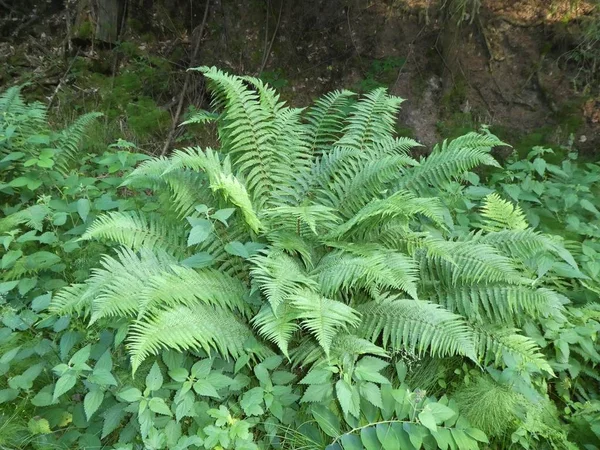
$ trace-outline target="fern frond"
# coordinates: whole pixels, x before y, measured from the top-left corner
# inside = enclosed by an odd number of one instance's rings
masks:
[[[398,97],[388,95],[385,88],[377,88],[360,98],[352,107],[352,112],[347,120],[348,125],[344,129],[344,135],[335,145],[342,147],[352,148],[363,151],[376,142],[389,137],[393,136],[397,113],[400,109],[400,105],[404,100]]]
[[[438,241],[436,245],[453,257],[450,261],[443,255],[422,255],[421,272],[425,279],[439,280],[447,286],[462,285],[470,285],[474,283],[495,283],[502,282],[510,284],[520,284],[528,281],[517,270],[511,259],[501,254],[492,246],[470,241]]]
[[[206,176],[202,173],[182,168],[171,169],[172,160],[164,157],[161,157],[145,161],[128,175],[122,185],[138,188],[150,188],[159,192],[165,190],[171,193],[169,197],[171,205],[167,205],[181,218],[193,213],[195,205],[209,203],[213,196],[209,188]]]
[[[242,354],[248,354],[247,343],[255,339],[251,329],[243,323],[229,310],[202,304],[191,306],[179,305],[165,310],[155,311],[151,316],[139,321],[135,321],[131,326],[128,338],[128,347],[131,353],[132,369],[134,373],[142,362],[150,355],[159,353],[163,349],[173,349],[178,351],[193,350],[217,351],[225,358],[239,358]],[[264,347],[258,346],[259,356],[269,353]]]
[[[360,321],[358,313],[352,308],[345,304],[322,296],[314,292],[305,290],[290,297],[290,302],[297,311],[297,317],[301,320],[302,326],[310,331],[315,337],[317,341],[328,356],[333,339],[340,330],[347,330],[348,327],[357,326]]]
[[[370,154],[382,156],[387,155],[401,155],[407,157],[407,165],[414,166],[419,166],[418,162],[408,156],[408,152],[417,147],[423,147],[423,145],[412,139],[407,137],[393,137],[386,137],[379,140],[375,141],[369,151]]]
[[[329,183],[317,191],[317,201],[327,206],[337,209],[346,217],[350,217],[358,211],[370,201],[375,198],[380,198],[387,189],[391,187],[391,184],[400,178],[403,170],[410,162],[404,155],[393,155],[374,158],[362,154],[358,157],[347,161],[343,171],[336,172]]]
[[[452,313],[439,306],[425,301],[400,299],[397,295],[362,304],[356,309],[362,314],[362,321],[355,333],[373,342],[381,342],[384,349],[388,348],[395,350],[405,349],[411,352],[421,354],[427,352],[437,357],[460,355],[476,360],[476,354],[473,334],[461,316]]]
[[[526,286],[494,285],[473,285],[451,288],[446,288],[428,298],[449,310],[472,320],[483,321],[487,323],[521,323],[529,317],[541,319],[549,316],[562,317],[564,310],[560,296],[550,289],[541,288],[537,289]]]
[[[240,313],[243,316],[249,314],[249,305],[246,300],[250,292],[241,281],[235,278],[216,270],[206,268],[198,271],[187,267],[171,265],[168,270],[152,276],[147,279],[145,289],[138,295],[138,320],[151,313],[157,308],[167,308],[180,304],[192,307],[198,303],[208,304]]]
[[[81,238],[83,240],[97,239],[103,241],[113,241],[137,251],[143,247],[161,249],[175,256],[182,256],[182,249],[186,248],[184,237],[186,233],[182,227],[173,223],[165,222],[163,218],[155,215],[146,215],[140,212],[131,211],[127,212],[111,212],[97,218],[88,228]]]
[[[263,306],[256,316],[252,320],[252,324],[263,338],[276,344],[285,356],[289,358],[288,350],[288,346],[293,336],[299,329],[299,327],[296,322],[298,315],[296,310],[288,304],[281,304],[278,308],[276,314],[271,307],[267,305]]]
[[[272,138],[273,154],[271,167],[272,175],[275,184],[268,205],[301,204],[305,199],[299,196],[303,186],[303,181],[311,170],[313,161],[307,142],[306,127],[301,121],[302,109],[294,108],[283,108],[275,117],[273,121],[273,134]]]
[[[571,253],[562,245],[554,240],[549,236],[536,232],[531,229],[523,230],[508,230],[496,231],[485,234],[476,234],[473,239],[480,243],[493,246],[511,258],[519,259],[525,261],[544,253],[551,253],[558,256],[570,265],[577,269],[577,264]]]
[[[71,315],[76,315],[83,314],[84,317],[88,316],[91,309],[93,298],[86,282],[80,284],[74,284],[64,287],[52,296],[51,302],[49,306],[49,312],[60,316]]]
[[[332,252],[323,257],[312,273],[317,277],[322,291],[325,295],[333,295],[341,290],[347,291],[357,288],[366,288],[373,292],[383,289],[398,289],[408,293],[411,297],[416,298],[417,267],[413,259],[400,253],[374,246],[345,245],[341,250]]]
[[[55,163],[57,168],[64,172],[67,170],[69,163],[76,159],[80,143],[85,133],[92,123],[104,114],[93,112],[78,117],[69,127],[61,131],[56,144],[58,149],[58,152],[55,158]]]
[[[232,158],[232,165],[245,180],[249,191],[253,194],[253,199],[260,208],[268,198],[275,185],[272,170],[272,160],[274,153],[272,145],[273,126],[271,119],[272,112],[267,109],[261,102],[258,94],[253,90],[238,77],[227,74],[215,68],[201,67],[200,69],[208,80],[209,87],[216,97],[216,105],[224,108],[221,118],[222,125],[219,129],[222,147]]]
[[[326,233],[342,220],[335,213],[334,209],[322,205],[314,204],[298,206],[282,206],[268,209],[262,212],[270,229],[280,231],[295,233],[300,236],[305,236],[304,229],[308,229],[309,233],[315,236]]]
[[[509,202],[503,199],[496,193],[491,193],[484,200],[481,212],[483,219],[483,230],[488,231],[517,230],[524,230],[529,227],[524,214],[520,207]]]
[[[249,227],[254,231],[258,231],[262,225],[256,214],[251,198],[244,184],[232,174],[230,163],[228,156],[221,164],[217,152],[209,148],[203,150],[197,147],[176,151],[171,159],[171,164],[164,174],[166,174],[181,168],[186,167],[191,169],[204,171],[208,177],[211,190],[216,193],[220,193],[225,200],[229,201],[240,209]]]
[[[50,208],[45,205],[37,204],[38,205],[33,205],[8,215],[0,220],[0,235],[11,231],[15,229],[20,225],[25,224],[28,228],[42,231],[43,227],[43,222],[45,219],[51,212]]]
[[[329,93],[318,99],[310,109],[306,113],[305,118],[309,125],[307,131],[307,140],[311,154],[318,155],[322,153],[338,140],[344,127],[344,120],[347,116],[348,112],[354,93],[346,90],[338,90]]]
[[[384,223],[392,219],[401,219],[403,223],[407,224],[410,219],[417,215],[422,215],[430,220],[441,228],[445,228],[445,209],[438,198],[420,198],[408,191],[399,191],[384,199],[375,199],[371,201],[357,212],[353,217],[346,221],[331,232],[327,237],[334,238],[339,238],[350,231],[354,227],[366,228],[371,229],[375,226],[380,226]]]
[[[317,282],[306,274],[295,259],[286,254],[281,251],[270,249],[270,250],[257,254],[250,259],[253,266],[250,272],[252,279],[256,282],[270,304],[273,311],[277,311],[281,303],[285,302],[290,296],[303,289],[316,290],[317,286]]]
[[[555,374],[545,358],[540,352],[537,344],[530,338],[519,334],[517,329],[504,328],[474,327],[474,331],[476,342],[476,346],[481,359],[484,364],[492,363],[499,365],[503,363],[510,366],[515,365],[524,367],[532,371],[544,371],[551,375]]]
[[[420,193],[427,191],[428,187],[439,187],[454,179],[458,179],[466,172],[480,165],[499,166],[495,159],[489,154],[491,148],[495,146],[506,145],[496,137],[490,134],[468,133],[468,134],[453,140],[449,143],[445,140],[441,146],[437,145],[429,156],[420,162],[420,165],[407,171],[399,183],[398,188],[408,189]]]

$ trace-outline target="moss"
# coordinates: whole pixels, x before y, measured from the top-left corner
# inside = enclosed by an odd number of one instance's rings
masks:
[[[127,105],[126,110],[127,121],[130,129],[137,137],[149,136],[162,133],[167,129],[170,124],[171,119],[169,113],[159,108],[155,101],[148,97],[142,97],[136,101]]]
[[[94,29],[93,24],[89,21],[83,21],[79,26],[73,29],[73,37],[84,40],[91,40],[94,36]]]
[[[472,112],[463,113],[459,111],[451,114],[446,114],[443,119],[436,124],[439,134],[445,138],[453,139],[475,130],[479,127],[479,125],[474,118]]]
[[[467,83],[463,77],[456,77],[454,85],[451,90],[444,94],[441,101],[442,114],[448,114],[452,115],[459,111],[466,100],[467,96]]]

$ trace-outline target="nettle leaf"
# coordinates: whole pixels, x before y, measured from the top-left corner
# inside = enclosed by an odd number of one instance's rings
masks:
[[[150,410],[158,414],[172,416],[172,413],[170,409],[163,399],[158,397],[155,397],[149,400],[148,406]]]
[[[356,386],[350,384],[341,378],[336,384],[336,391],[337,397],[343,412],[347,415],[350,414],[358,418],[360,415],[360,395]]]
[[[150,391],[157,391],[162,387],[163,383],[163,376],[160,368],[157,362],[154,363],[146,378],[146,388]]]
[[[70,371],[63,375],[57,380],[53,397],[55,401],[62,395],[67,392],[75,386],[77,379],[76,374]]]
[[[255,387],[244,393],[241,399],[240,404],[246,415],[251,416],[261,416],[264,412],[263,405],[264,395],[264,391],[262,387]]]
[[[135,388],[127,388],[127,389],[120,391],[117,395],[119,398],[126,402],[134,402],[138,401],[143,397],[142,393],[139,389]]]
[[[91,417],[98,409],[102,403],[104,399],[104,392],[98,389],[90,390],[86,395],[84,399],[84,409],[87,420],[89,421]]]

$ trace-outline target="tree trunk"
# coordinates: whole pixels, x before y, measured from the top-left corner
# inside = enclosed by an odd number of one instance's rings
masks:
[[[113,44],[118,41],[121,10],[120,0],[96,0],[96,26],[95,39],[104,42]]]

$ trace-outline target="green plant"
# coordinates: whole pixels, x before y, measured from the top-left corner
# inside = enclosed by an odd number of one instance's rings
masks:
[[[177,151],[172,157],[146,161],[124,181],[128,189],[154,189],[161,200],[160,216],[136,212],[116,212],[97,218],[82,237],[123,245],[114,256],[104,256],[103,267],[84,283],[66,288],[53,297],[51,311],[57,314],[84,314],[94,323],[122,323],[126,328],[132,371],[141,371],[150,357],[167,349],[214,354],[213,358],[255,362],[253,387],[241,396],[240,404],[247,416],[262,415],[271,402],[265,395],[272,383],[260,367],[273,358],[289,358],[292,367],[304,374],[304,401],[290,403],[297,417],[285,418],[271,409],[268,426],[286,429],[307,412],[305,402],[342,418],[355,432],[372,429],[362,425],[370,404],[378,407],[384,385],[398,383],[399,377],[364,371],[367,366],[387,368],[385,360],[424,359],[460,356],[474,367],[500,368],[508,388],[544,398],[545,377],[554,373],[533,340],[516,330],[528,321],[564,320],[563,298],[552,290],[552,281],[542,269],[550,260],[577,272],[577,264],[558,239],[530,230],[520,210],[496,196],[487,196],[478,219],[464,229],[454,226],[450,211],[436,194],[461,179],[479,164],[497,166],[489,150],[503,143],[488,132],[472,133],[437,146],[431,155],[418,162],[406,154],[417,142],[393,136],[394,118],[402,101],[379,88],[356,101],[348,91],[337,91],[323,98],[304,114],[281,103],[275,92],[258,79],[234,77],[212,68],[202,68],[214,96],[221,150],[193,148]],[[436,431],[435,422],[416,414],[422,436]],[[460,449],[474,446],[459,435],[452,438]],[[269,427],[263,424],[257,431],[268,441]],[[143,440],[150,435],[140,422]],[[195,122],[213,119],[204,113]],[[320,437],[328,431],[320,422]]]

